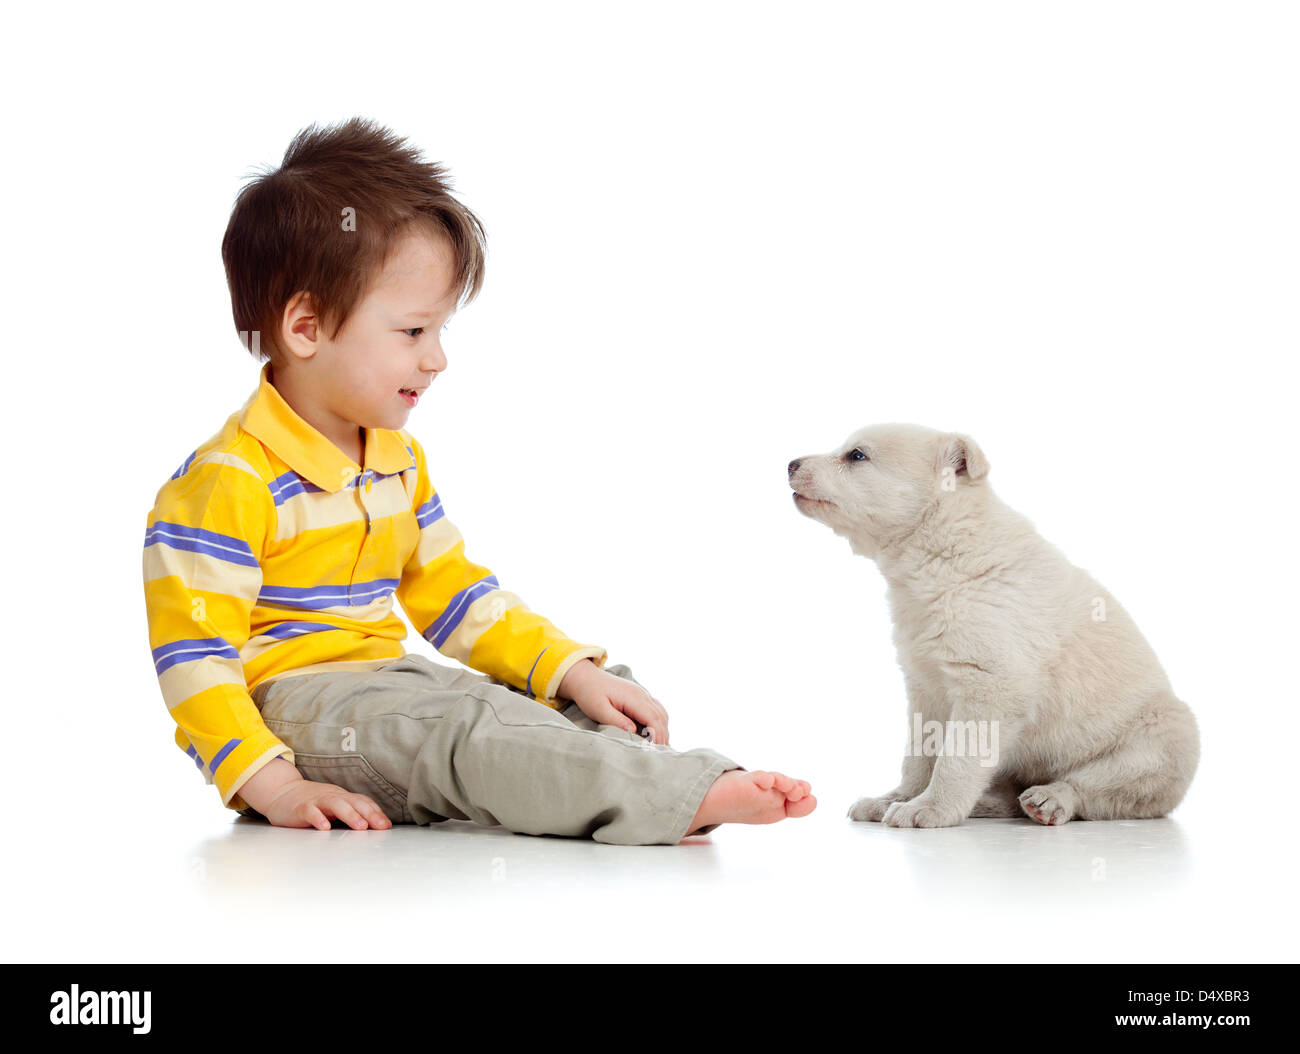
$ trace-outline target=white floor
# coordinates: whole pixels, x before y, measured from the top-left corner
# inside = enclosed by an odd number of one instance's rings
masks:
[[[1240,816],[1238,802],[1192,797],[1171,819],[1137,822],[1076,822],[1054,829],[1019,820],[975,820],[953,829],[916,831],[853,823],[843,816],[856,788],[825,784],[813,816],[766,827],[727,826],[678,847],[620,847],[568,839],[528,837],[458,822],[377,832],[285,830],[243,820],[203,799],[208,829],[194,836],[197,804],[187,799],[150,817],[88,812],[86,822],[45,827],[25,855],[23,828],[11,827],[10,888],[5,958],[14,961],[699,961],[1295,961],[1293,831],[1259,810]]]

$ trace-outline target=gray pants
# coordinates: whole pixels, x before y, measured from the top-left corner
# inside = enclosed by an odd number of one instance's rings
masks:
[[[412,652],[377,670],[301,674],[262,683],[251,693],[269,729],[295,752],[295,765],[307,780],[334,784],[372,798],[393,823],[431,824],[453,818],[524,834],[581,837],[612,844],[676,844],[685,834],[709,787],[722,772],[743,767],[707,747],[679,752],[612,725],[597,724],[571,702],[559,713],[490,676],[436,664]],[[636,683],[627,665],[606,665],[606,671]],[[241,814],[260,817],[251,807]]]

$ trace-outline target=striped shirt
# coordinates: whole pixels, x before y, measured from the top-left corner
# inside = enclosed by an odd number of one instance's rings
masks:
[[[464,541],[429,482],[424,451],[407,430],[365,429],[363,469],[294,411],[270,381],[265,363],[257,389],[217,434],[198,447],[159,490],[147,520],[142,558],[150,646],[162,694],[176,728],[175,741],[232,810],[247,808],[237,789],[276,756],[293,762],[293,752],[266,727],[250,692],[265,680],[316,672],[377,669],[404,655],[405,626],[393,609],[394,594],[411,622],[439,653],[513,686],[555,710],[564,706],[554,693],[571,666],[585,656],[604,666],[605,649],[571,640],[465,555]]]

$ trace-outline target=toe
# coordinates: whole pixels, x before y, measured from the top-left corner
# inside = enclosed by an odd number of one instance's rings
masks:
[[[800,817],[805,816],[812,812],[816,807],[817,802],[814,796],[808,795],[796,801],[788,801],[786,807],[786,814],[790,817]]]

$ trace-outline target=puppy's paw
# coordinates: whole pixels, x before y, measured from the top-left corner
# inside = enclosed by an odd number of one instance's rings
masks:
[[[926,828],[956,826],[960,824],[964,817],[959,811],[925,800],[923,796],[906,802],[893,802],[883,815],[883,824],[895,827],[922,827]]]
[[[906,800],[892,793],[879,797],[863,797],[853,804],[847,814],[849,818],[855,821],[863,821],[876,822],[881,821],[885,813],[891,804],[899,801]]]
[[[1073,790],[1068,784],[1060,783],[1028,787],[1018,798],[1020,806],[1030,818],[1043,825],[1061,825],[1073,819],[1076,800]]]

